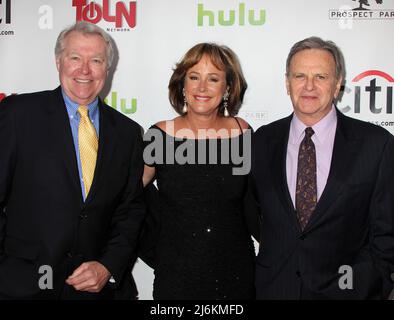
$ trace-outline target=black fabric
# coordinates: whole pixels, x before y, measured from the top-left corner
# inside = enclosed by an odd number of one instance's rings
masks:
[[[169,159],[164,159],[163,163],[155,164],[158,190],[151,184],[145,191],[145,198],[148,202],[148,215],[141,242],[140,256],[155,269],[154,291],[152,296],[156,299],[254,299],[254,246],[244,219],[243,204],[247,183],[247,175],[232,175],[233,163],[225,164],[176,164],[169,164]],[[218,154],[218,163],[222,163],[221,149],[235,139],[243,144],[243,135],[229,139],[220,139],[213,141],[188,139],[176,140],[154,125],[150,130],[158,130],[162,136],[164,146],[174,143],[174,153],[180,145],[188,145],[190,149],[195,148],[195,161],[197,162],[198,153],[206,148],[208,163],[209,155],[209,142],[218,144],[212,150]]]
[[[141,234],[138,246],[138,255],[150,268],[155,268],[155,252],[160,232],[160,206],[159,193],[155,185],[151,181],[144,189],[144,198],[146,206],[146,215]]]

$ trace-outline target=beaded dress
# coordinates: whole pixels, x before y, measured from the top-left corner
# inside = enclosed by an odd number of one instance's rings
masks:
[[[155,130],[160,133],[164,152],[163,160],[153,164],[155,168],[158,191],[160,229],[155,250],[154,282],[153,299],[210,299],[254,299],[254,248],[244,220],[242,201],[247,183],[247,175],[234,175],[232,159],[224,160],[231,151],[222,153],[223,148],[229,151],[236,143],[241,151],[244,135],[226,139],[175,139],[156,126],[152,126],[149,130]],[[178,160],[187,154],[188,163],[180,164]],[[215,157],[213,153],[217,154],[217,164],[212,163]],[[173,150],[173,155],[167,152]],[[202,160],[205,156],[206,163]]]

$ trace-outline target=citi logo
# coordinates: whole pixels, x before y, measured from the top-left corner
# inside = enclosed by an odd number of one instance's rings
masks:
[[[1,93],[0,91],[0,102],[5,98],[8,96],[4,93]],[[12,93],[11,95],[16,95],[16,93]]]
[[[3,93],[0,93],[0,102],[7,96]]]
[[[255,10],[246,10],[245,3],[239,3],[238,10],[235,9],[225,12],[225,10],[220,10],[216,13],[212,10],[207,10],[204,8],[204,4],[200,3],[198,5],[198,26],[204,26],[204,21],[208,21],[208,26],[215,26],[215,20],[217,19],[218,24],[222,26],[233,26],[237,22],[239,26],[245,26],[246,23],[253,26],[260,26],[264,24],[266,20],[266,10],[259,10],[256,18]]]
[[[76,7],[76,21],[86,21],[95,24],[99,22],[103,19],[108,22],[115,23],[116,28],[123,28],[123,17],[127,23],[130,28],[134,28],[136,25],[136,1],[129,1],[129,8],[127,9],[125,4],[121,1],[116,1],[115,11],[115,15],[110,15],[110,7],[109,0],[102,0],[103,5],[101,6],[95,2],[91,2],[87,5],[87,0],[73,0],[72,6]]]
[[[136,112],[137,108],[137,99],[133,98],[130,100],[130,104],[131,105],[127,106],[127,101],[125,98],[121,98],[120,101],[120,110],[118,107],[118,96],[117,98],[118,93],[116,91],[112,91],[114,92],[111,92],[111,99],[110,103],[108,97],[104,99],[104,102],[109,105],[116,110],[120,111],[124,114],[132,114]]]
[[[11,22],[11,0],[0,0],[0,24],[3,23],[4,20],[6,24],[10,24]]]
[[[366,104],[371,113],[376,114],[381,114],[383,111],[387,114],[393,114],[393,88],[392,83],[394,83],[394,78],[382,71],[376,70],[368,70],[361,73],[353,78],[352,82],[355,83],[354,90],[354,113],[358,114],[366,109],[362,102]],[[351,107],[348,106],[343,109],[344,112],[350,111]],[[369,82],[365,82],[369,78]]]

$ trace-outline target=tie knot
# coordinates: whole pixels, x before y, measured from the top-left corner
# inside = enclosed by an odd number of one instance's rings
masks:
[[[305,130],[305,137],[308,139],[310,139],[313,134],[314,134],[314,129],[313,131],[312,127],[307,127]]]
[[[80,105],[78,108],[78,112],[81,117],[83,118],[87,118],[88,116],[88,107],[84,105]]]

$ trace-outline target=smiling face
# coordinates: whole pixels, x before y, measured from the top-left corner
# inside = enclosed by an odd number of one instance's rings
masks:
[[[92,102],[103,88],[107,74],[107,68],[106,45],[104,39],[98,35],[85,35],[75,31],[71,31],[64,40],[64,49],[60,55],[56,59],[57,68],[59,72],[60,83],[63,89],[69,98],[80,105],[86,105]]]
[[[335,71],[335,62],[331,53],[325,50],[317,49],[308,49],[297,52],[292,58],[290,65],[289,73],[286,78],[286,82],[287,90],[290,95],[293,105],[295,114],[306,125],[311,126],[321,120],[324,116],[328,114],[331,109],[333,100],[338,96],[342,80],[341,78],[337,79]]]
[[[215,67],[207,55],[203,55],[200,61],[187,71],[184,85],[185,97],[188,104],[188,114],[210,114],[213,112],[217,112],[226,90],[226,76],[225,72]]]

